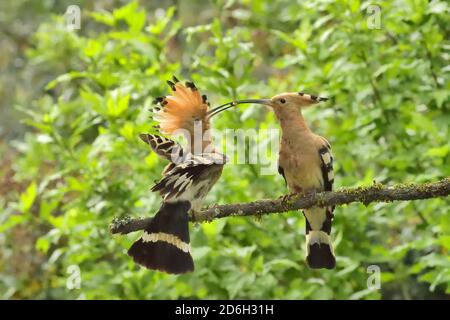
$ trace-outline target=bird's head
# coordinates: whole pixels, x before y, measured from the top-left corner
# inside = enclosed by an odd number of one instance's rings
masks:
[[[299,108],[303,108],[314,105],[320,102],[329,100],[328,98],[320,97],[313,95],[308,94],[301,92],[289,92],[285,93],[278,94],[269,99],[246,99],[233,101],[213,109],[209,112],[212,116],[225,110],[236,106],[240,104],[259,104],[268,106],[272,108],[276,111],[291,110],[298,110]]]
[[[314,105],[322,101],[327,101],[328,98],[319,97],[314,95],[307,94],[302,92],[290,92],[278,94],[269,99],[250,99],[238,100],[234,103],[238,104],[249,103],[260,104],[268,106],[275,110],[288,109],[293,109],[304,108],[309,106]]]

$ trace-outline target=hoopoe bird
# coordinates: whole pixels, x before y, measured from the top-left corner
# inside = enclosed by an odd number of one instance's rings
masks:
[[[329,99],[294,91],[293,93],[283,93],[275,96],[270,99],[257,99],[237,100],[235,104],[250,103],[261,104],[271,107],[280,123],[282,131],[278,163],[278,171],[283,177],[291,193],[300,193],[313,194],[317,192],[332,190],[334,180],[333,167],[333,157],[330,145],[326,139],[312,132],[308,126],[302,114],[302,109]],[[323,208],[315,207],[303,211],[306,221],[306,260],[309,267],[315,269],[325,268],[330,269],[335,268],[336,262],[332,244],[330,237],[334,207]]]
[[[153,118],[159,123],[159,132],[170,136],[183,129],[192,143],[184,150],[181,145],[172,140],[159,135],[149,134],[141,134],[140,138],[150,146],[153,151],[161,157],[170,161],[162,173],[162,178],[153,186],[151,190],[160,194],[163,200],[162,205],[141,237],[129,248],[128,253],[135,262],[149,269],[157,270],[173,274],[179,274],[194,271],[194,264],[191,253],[188,219],[188,212],[200,210],[202,201],[221,175],[225,160],[225,156],[214,150],[210,140],[204,141],[203,136],[210,127],[210,118],[224,109],[228,104],[210,110],[206,95],[201,96],[200,92],[192,82],[187,82],[184,86],[175,76],[172,81],[167,81],[174,95],[159,97],[154,101],[157,105],[155,114]],[[196,127],[201,127],[201,136],[195,136]]]

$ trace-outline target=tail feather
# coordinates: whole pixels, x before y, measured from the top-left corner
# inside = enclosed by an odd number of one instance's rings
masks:
[[[306,250],[307,254],[306,259],[308,266],[313,269],[322,269],[320,268],[333,269],[336,265],[336,261],[330,236],[333,216],[332,208],[312,208],[304,211],[306,222]]]
[[[323,268],[330,269],[334,269],[336,265],[336,261],[330,237],[328,234],[322,231],[310,231],[307,235],[307,255],[306,260],[309,267],[313,269],[319,269]]]
[[[173,274],[179,274],[194,271],[194,265],[190,250],[190,245],[188,221],[188,211],[191,206],[189,202],[185,201],[170,203],[164,203],[153,219],[149,226],[144,231],[143,236],[132,245],[127,253],[133,258],[135,262],[149,269],[157,270]]]

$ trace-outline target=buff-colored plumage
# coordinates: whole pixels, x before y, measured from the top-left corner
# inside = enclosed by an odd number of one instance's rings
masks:
[[[331,191],[334,180],[333,169],[333,158],[330,145],[326,139],[313,133],[304,120],[301,109],[328,99],[302,93],[284,93],[271,98],[271,105],[280,123],[282,130],[279,157],[279,169],[283,176],[290,191],[295,193]],[[306,234],[307,244],[306,248],[308,265],[312,268],[321,268],[334,269],[336,263],[333,246],[330,235],[334,207],[314,207],[304,210],[306,221]]]
[[[275,96],[270,99],[248,99],[236,101],[237,104],[246,103],[255,103],[270,106],[273,110],[280,123],[282,131],[279,154],[278,171],[283,177],[291,193],[308,193],[312,194],[316,192],[331,191],[334,182],[333,167],[333,157],[330,144],[325,139],[313,133],[309,128],[302,114],[301,109],[329,99],[300,92],[286,92]],[[306,252],[306,261],[310,267],[316,269],[325,268],[330,269],[335,268],[336,261],[330,235],[333,217],[334,207],[315,207],[303,210],[306,220],[306,228],[305,232],[307,241]]]

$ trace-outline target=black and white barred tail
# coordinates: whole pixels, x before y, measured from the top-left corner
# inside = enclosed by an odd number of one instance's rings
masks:
[[[332,242],[330,237],[333,214],[328,208],[313,208],[304,212],[306,218],[306,260],[309,267],[313,269],[319,269],[323,268],[328,269],[334,269],[336,265],[336,261],[333,248]],[[312,219],[311,216],[315,216],[317,218],[321,217],[322,223],[320,229],[316,227],[314,228],[310,225],[320,219]]]
[[[188,220],[188,212],[192,206],[189,201],[179,201],[177,202],[164,202],[150,224],[145,230],[141,238],[134,243],[128,251],[128,253],[134,260],[138,264],[150,269],[157,270],[173,274],[180,274],[194,271],[194,263],[191,254]]]

